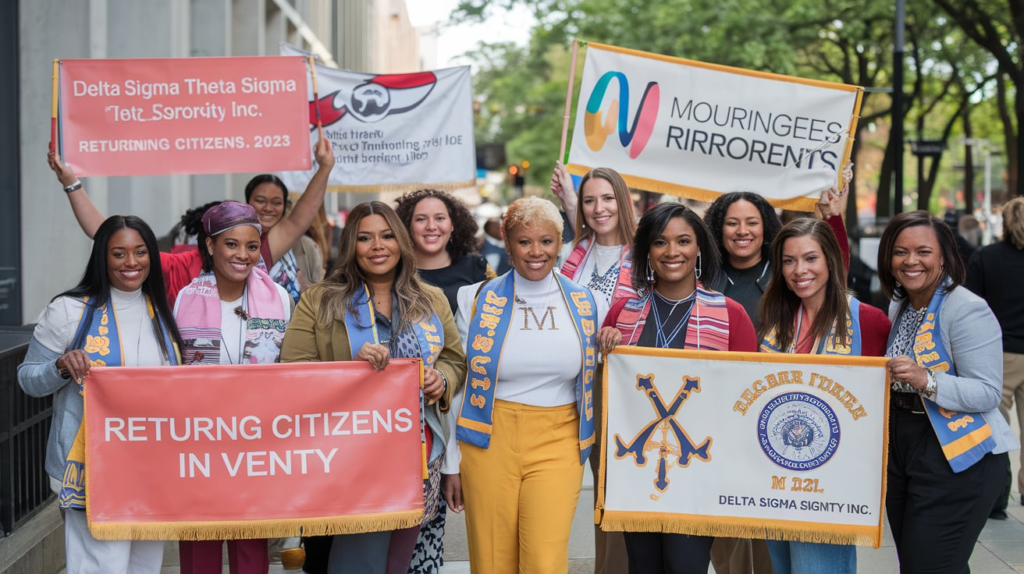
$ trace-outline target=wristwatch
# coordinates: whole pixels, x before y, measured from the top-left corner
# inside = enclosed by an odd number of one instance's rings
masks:
[[[63,187],[63,189],[66,193],[70,193],[82,188],[84,186],[80,180],[77,180],[71,184],[67,186]]]
[[[937,380],[934,373],[931,369],[926,369],[928,378],[927,384],[923,392],[926,396],[930,398],[934,398],[936,394],[937,390]]]

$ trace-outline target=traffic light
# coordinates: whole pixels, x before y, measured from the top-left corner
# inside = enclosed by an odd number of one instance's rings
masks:
[[[526,167],[514,164],[508,167],[509,175],[509,184],[516,188],[521,192],[525,183],[525,179],[524,175]]]

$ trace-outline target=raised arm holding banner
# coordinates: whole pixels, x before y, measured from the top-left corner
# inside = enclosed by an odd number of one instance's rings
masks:
[[[615,168],[631,187],[708,201],[730,191],[752,191],[763,196],[776,207],[812,211],[822,191],[834,186],[849,157],[863,90],[859,87],[714,65],[589,42],[580,86],[567,169],[577,177],[598,166]]]

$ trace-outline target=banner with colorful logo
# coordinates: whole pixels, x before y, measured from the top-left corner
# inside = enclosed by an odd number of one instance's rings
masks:
[[[63,60],[54,62],[54,129],[62,159],[80,176],[116,176],[252,172],[272,170],[308,169],[311,163],[306,124],[305,82],[308,66],[305,57],[263,57]]]
[[[702,535],[880,546],[882,536],[887,458],[889,376],[883,358],[664,350],[621,346],[606,358],[604,372],[604,417],[596,519],[604,531],[657,531]]]
[[[476,185],[476,163],[472,100],[471,69],[466,66],[404,74],[374,74],[335,69],[317,64],[315,68],[317,89],[314,93],[313,76],[309,76],[309,140],[311,148],[318,139],[318,123],[322,124],[324,136],[331,141],[336,159],[329,181],[329,190],[351,192],[409,191],[426,187],[449,190]],[[310,170],[280,173],[281,178],[292,192],[304,190],[317,168],[315,164]],[[303,53],[289,46],[282,46],[282,53]]]
[[[754,191],[778,207],[811,211],[822,191],[836,185],[843,166],[847,163],[859,112],[862,87],[799,78],[696,62],[589,42],[577,104],[568,168],[573,175],[582,175],[594,167],[611,167],[620,173],[631,187],[708,201],[731,191]]]
[[[142,368],[93,368],[85,382],[86,471],[86,504],[90,530],[97,539],[193,540],[284,537],[333,534],[391,530],[419,525],[423,512],[424,453],[421,440],[421,361],[394,358],[383,372],[377,372],[365,361],[320,363]]]

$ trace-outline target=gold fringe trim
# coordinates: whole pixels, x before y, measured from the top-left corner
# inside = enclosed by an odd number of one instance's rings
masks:
[[[882,527],[845,525],[809,522],[727,517],[714,517],[678,514],[616,511],[605,510],[600,526],[603,531],[657,532],[707,536],[783,540],[817,543],[840,544],[851,544],[876,548],[880,547],[882,536]]]
[[[635,189],[671,195],[710,203],[726,192],[717,192],[710,190],[635,176],[620,171],[620,174],[628,187]],[[775,208],[799,211],[813,212],[818,201],[818,197],[774,198],[764,197]],[[593,168],[577,164],[569,164],[565,166],[572,175],[583,176]]]
[[[188,540],[193,541],[210,540],[254,539],[306,536],[316,536],[386,531],[402,529],[420,525],[423,517],[422,509],[384,514],[369,514],[319,518],[207,522],[95,523],[89,513],[89,530],[97,540]]]
[[[834,82],[778,74],[703,62],[626,48],[594,42],[589,42],[587,47],[595,49],[618,53],[681,65],[707,69],[720,72],[799,84],[841,91],[850,92],[863,88],[859,86]]]
[[[380,185],[351,186],[347,185],[328,185],[327,192],[344,193],[373,193],[392,192],[405,193],[425,189],[432,189],[449,192],[467,188],[475,188],[477,184],[476,178],[471,180],[425,183],[386,184]]]

